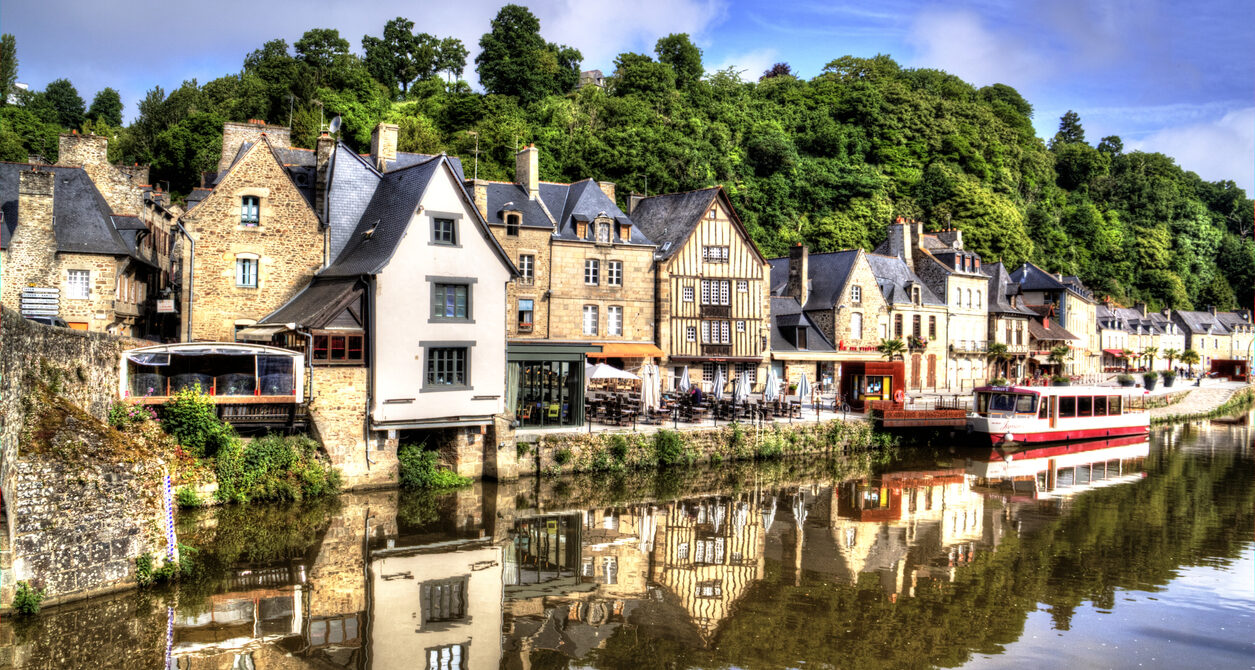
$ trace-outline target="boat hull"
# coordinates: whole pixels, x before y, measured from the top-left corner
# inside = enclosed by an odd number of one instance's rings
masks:
[[[1116,437],[1148,435],[1149,431],[1149,425],[1134,425],[1097,428],[1085,428],[1065,429],[1042,432],[1017,432],[1013,430],[1008,431],[987,433],[992,445],[1009,443],[1024,444],[1035,444],[1098,439]],[[1006,439],[1009,432],[1011,439]]]

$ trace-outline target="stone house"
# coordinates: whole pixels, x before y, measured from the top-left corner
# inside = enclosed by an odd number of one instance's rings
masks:
[[[903,361],[885,363],[877,348],[891,328],[894,295],[892,289],[887,294],[868,254],[862,250],[849,250],[811,255],[805,246],[791,247],[789,257],[769,260],[771,270],[773,341],[771,356],[778,375],[790,383],[797,383],[802,371],[826,393],[839,390],[853,405],[860,406],[867,400],[891,399],[896,388],[894,379],[903,379]],[[890,277],[885,286],[898,284]],[[881,375],[886,365],[892,372]]]
[[[982,271],[980,255],[965,250],[961,231],[952,229],[925,234],[922,222],[908,221],[900,217],[889,226],[889,236],[873,253],[900,258],[946,306],[945,350],[946,354],[945,388],[964,392],[985,381],[988,328],[987,294],[989,276]]]
[[[1185,335],[1178,324],[1163,313],[1150,312],[1144,303],[1139,303],[1130,308],[1117,305],[1108,300],[1098,305],[1096,311],[1102,347],[1103,370],[1110,372],[1122,372],[1126,366],[1121,354],[1126,349],[1135,353],[1135,358],[1128,362],[1131,369],[1144,369],[1165,370],[1169,364],[1163,352],[1168,349],[1185,350]],[[1152,360],[1141,357],[1142,353],[1152,349],[1156,352]]]
[[[901,257],[885,256],[873,253],[866,256],[885,301],[887,312],[883,321],[882,338],[901,339],[906,347],[904,364],[907,388],[917,390],[938,390],[949,387],[947,374],[947,336],[952,324],[945,300],[931,290]]]
[[[708,389],[720,369],[726,381],[747,372],[754,388],[759,390],[769,355],[770,319],[769,266],[747,232],[721,186],[688,192],[648,197],[631,196],[628,214],[648,239],[659,245],[656,257],[655,339],[663,354],[661,374],[664,388],[673,388],[686,367],[692,367],[691,380],[701,380]]]
[[[1030,355],[1025,366],[1025,376],[1031,376],[1061,374],[1069,374],[1070,360],[1064,360],[1063,369],[1059,371],[1049,358],[1051,351],[1058,346],[1067,345],[1073,353],[1080,338],[1065,328],[1057,317],[1058,303],[1051,303],[1042,305],[1027,305],[1036,315],[1030,319],[1028,326]]]
[[[1027,261],[1011,273],[1011,280],[1019,286],[1025,303],[1031,307],[1054,305],[1053,319],[1077,338],[1071,342],[1072,351],[1063,371],[1066,375],[1096,375],[1102,371],[1101,343],[1098,330],[1097,303],[1092,294],[1077,278],[1052,274]]]
[[[569,184],[539,181],[539,151],[530,145],[516,155],[516,181],[508,183],[475,180],[467,182],[478,208],[521,275],[509,285],[507,301],[510,375],[520,383],[518,405],[510,408],[523,424],[582,424],[583,415],[583,357],[602,360],[622,369],[634,370],[663,356],[654,342],[654,254],[656,246],[615,203],[614,184],[590,179]],[[568,382],[563,384],[542,383],[542,379],[555,371]],[[555,406],[558,416],[549,416]]]
[[[1250,312],[1246,310],[1236,311],[1219,311],[1215,313],[1219,321],[1229,330],[1231,337],[1230,343],[1231,347],[1228,358],[1232,360],[1251,360],[1252,352],[1252,343],[1255,338]]]
[[[998,364],[991,361],[990,377],[1005,376],[1010,379],[1017,379],[1025,376],[1026,361],[1030,353],[1029,321],[1037,314],[1024,305],[1019,285],[1012,281],[1002,262],[985,265],[984,271],[989,275],[988,300],[988,342],[1006,344],[1007,353],[1012,357],[1001,370],[995,369]]]
[[[1233,333],[1221,317],[1214,308],[1200,311],[1173,310],[1172,315],[1173,319],[1181,328],[1184,334],[1186,348],[1196,351],[1200,359],[1199,365],[1203,371],[1209,370],[1213,360],[1226,360],[1233,357],[1234,345]],[[1250,341],[1246,339],[1248,346]]]

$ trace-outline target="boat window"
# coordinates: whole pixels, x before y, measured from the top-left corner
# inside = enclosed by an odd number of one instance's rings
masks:
[[[1077,397],[1060,396],[1058,400],[1059,404],[1059,418],[1074,418],[1076,414]]]
[[[977,393],[976,400],[976,410],[977,414],[982,416],[987,415],[988,411],[990,393]]]
[[[1122,398],[1119,396],[1108,396],[1108,411],[1110,415],[1115,416],[1122,414]]]
[[[1093,398],[1089,396],[1078,397],[1078,416],[1085,417],[1093,416]]]
[[[1056,479],[1056,488],[1064,488],[1073,486],[1075,483],[1075,472],[1074,468],[1061,468],[1057,470]],[[1074,401],[1076,398],[1068,398]]]
[[[1033,413],[1035,410],[1035,396],[1026,394],[1021,394],[1016,396],[1016,409],[1017,413]]]
[[[998,393],[991,396],[989,408],[991,412],[1010,412],[1015,411],[1015,395],[1007,393]]]
[[[1041,419],[1049,419],[1049,410],[1050,406],[1049,397],[1043,397],[1040,404],[1038,418]]]
[[[1107,396],[1096,396],[1094,399],[1094,416],[1107,416],[1108,409],[1107,408]]]

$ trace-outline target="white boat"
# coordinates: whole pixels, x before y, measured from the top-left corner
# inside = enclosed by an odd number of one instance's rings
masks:
[[[969,432],[988,435],[992,443],[1042,443],[1149,434],[1149,414],[1143,409],[1142,392],[1113,387],[1083,386],[1022,387],[1016,386],[988,386],[974,389],[973,410],[968,414],[967,427]]]

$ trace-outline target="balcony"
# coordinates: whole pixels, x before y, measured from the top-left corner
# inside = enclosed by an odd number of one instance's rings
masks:
[[[141,305],[115,300],[113,302],[113,310],[117,316],[126,317],[138,317],[141,312]]]
[[[981,340],[956,340],[951,345],[951,349],[954,353],[965,354],[983,354],[987,352],[987,341]]]
[[[1007,352],[1013,354],[1028,354],[1030,351],[1028,345],[1022,344],[1006,344]]]
[[[726,319],[730,317],[731,311],[729,305],[701,305],[700,312],[700,318],[705,319]]]

